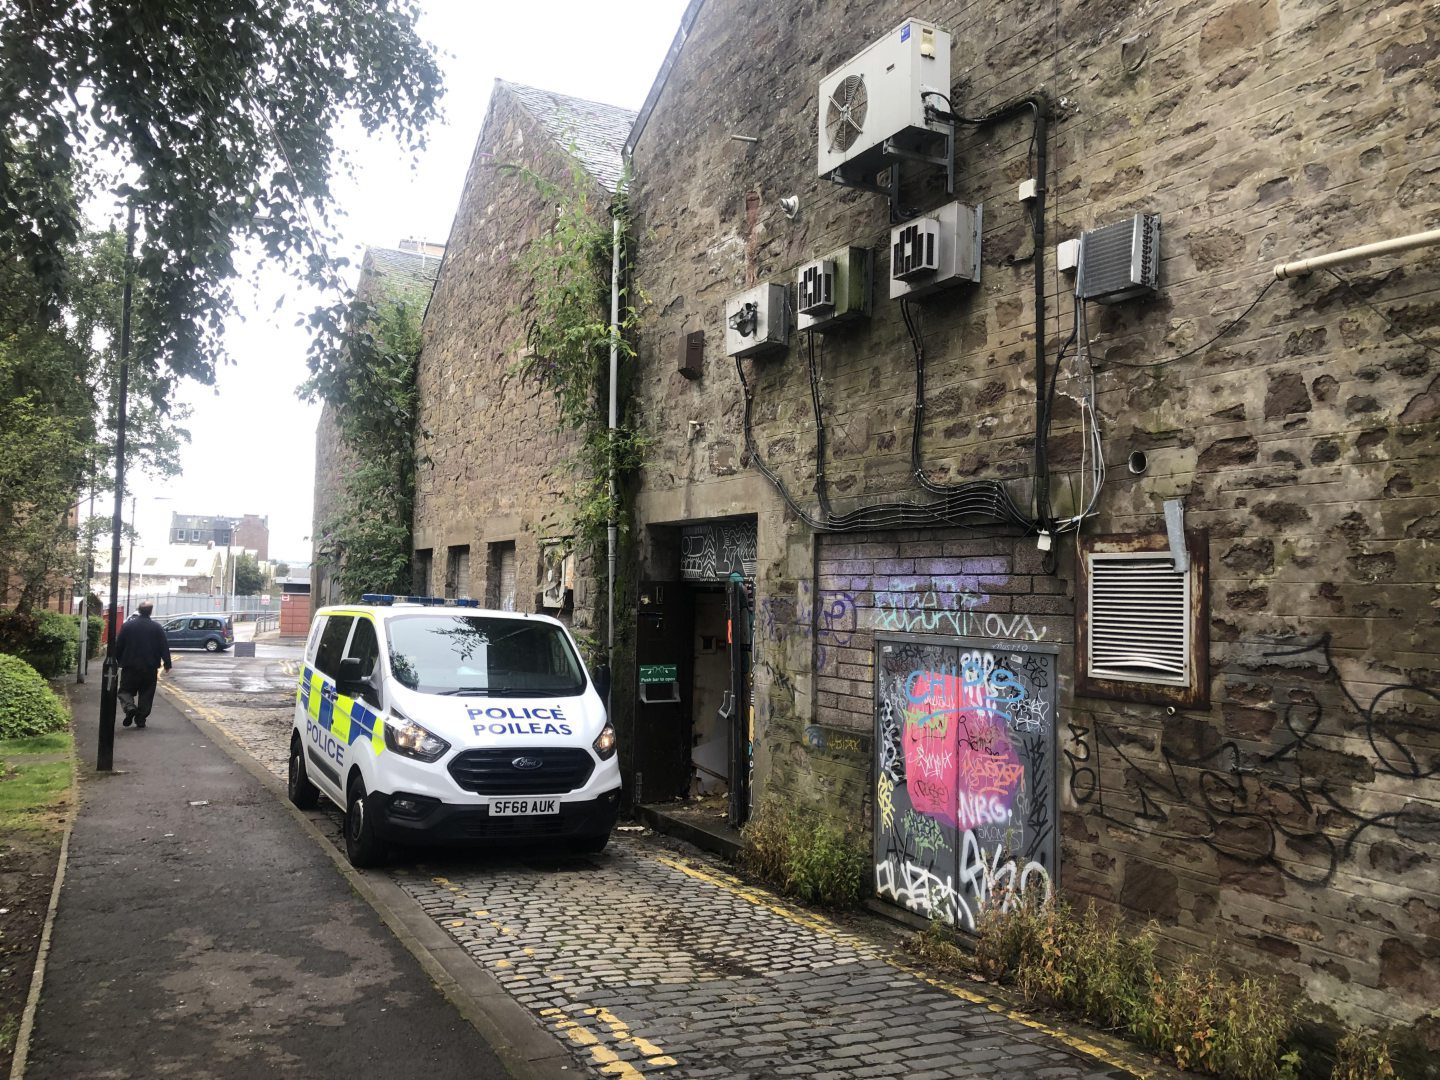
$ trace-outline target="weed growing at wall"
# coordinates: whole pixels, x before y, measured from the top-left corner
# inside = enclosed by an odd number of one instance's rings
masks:
[[[741,862],[748,870],[787,893],[806,901],[837,907],[853,906],[859,899],[867,865],[867,853],[863,851],[855,833],[818,814],[782,804],[779,800],[765,799],[742,830]]]
[[[1393,1080],[1398,1076],[1392,1063],[1389,1048],[1385,1041],[1373,1035],[1351,1032],[1341,1038],[1337,1044],[1335,1064],[1331,1074],[1331,1080]]]
[[[1138,932],[1090,905],[1082,911],[1061,901],[1044,903],[1023,901],[1007,910],[996,904],[985,909],[977,925],[976,964],[985,975],[1014,985],[1026,1000],[1061,1008],[1100,1026],[1125,1032],[1146,1048],[1172,1058],[1180,1067],[1238,1080],[1280,1080],[1297,1075],[1299,1055],[1283,1052],[1296,1018],[1296,1007],[1269,981],[1251,978],[1235,979],[1224,974],[1213,957],[1192,958],[1172,968],[1157,962],[1155,929],[1147,926]]]
[[[516,371],[550,392],[557,408],[559,429],[577,434],[580,442],[568,462],[574,480],[567,494],[574,533],[580,546],[597,552],[603,544],[608,523],[622,521],[618,494],[612,497],[608,480],[612,467],[620,480],[643,465],[648,440],[637,432],[623,410],[627,394],[620,393],[621,416],[614,431],[608,427],[608,365],[612,344],[617,350],[622,372],[635,353],[631,342],[637,316],[628,286],[621,280],[618,328],[610,324],[613,219],[619,218],[622,238],[629,227],[624,185],[610,207],[596,205],[593,183],[576,164],[565,187],[517,165],[505,168],[531,182],[543,198],[557,208],[554,223],[545,234],[531,242],[516,262],[517,270],[531,281],[530,295],[517,311],[528,329]]]
[[[367,591],[408,593],[411,588],[411,526],[414,504],[418,399],[416,375],[425,292],[386,284],[376,298],[354,303],[346,351],[315,367],[300,392],[309,399],[319,398],[331,406],[342,444],[351,455],[354,465],[344,477],[339,512],[321,525],[317,556],[335,567],[343,599],[353,601]]]

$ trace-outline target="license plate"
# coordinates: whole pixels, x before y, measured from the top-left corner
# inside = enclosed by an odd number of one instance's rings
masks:
[[[558,814],[560,806],[559,799],[555,797],[543,798],[500,798],[492,799],[489,804],[489,816],[521,816]]]

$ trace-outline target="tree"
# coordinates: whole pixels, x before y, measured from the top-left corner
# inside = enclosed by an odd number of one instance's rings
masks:
[[[420,327],[429,287],[402,287],[393,282],[371,281],[371,297],[353,304],[348,324],[351,329],[343,348],[333,350],[321,360],[312,355],[312,375],[300,390],[309,400],[319,399],[333,407],[340,440],[355,461],[344,480],[343,505],[366,507],[364,514],[343,513],[322,524],[316,554],[335,568],[343,597],[352,602],[365,592],[409,593],[411,586],[411,526],[414,505],[418,398],[416,368],[421,344]]]
[[[95,190],[130,202],[141,225],[136,270],[136,364],[210,382],[223,353],[220,333],[233,304],[230,288],[237,250],[251,244],[320,288],[337,293],[339,266],[326,257],[323,237],[333,169],[347,164],[333,136],[342,119],[355,115],[368,133],[387,128],[411,152],[423,146],[423,129],[436,116],[441,77],[432,46],[417,37],[414,0],[90,0],[86,3],[0,3],[0,261],[16,260],[33,277],[34,316],[45,324],[57,320],[73,278],[68,269],[82,229],[80,201]],[[310,318],[317,335],[340,339],[344,309],[332,305]]]
[[[282,561],[275,564],[274,574],[278,578],[288,577],[290,573],[290,568],[288,563]]]
[[[234,578],[234,595],[257,596],[263,591],[265,583],[265,575],[255,556],[247,552],[241,552],[235,557]]]

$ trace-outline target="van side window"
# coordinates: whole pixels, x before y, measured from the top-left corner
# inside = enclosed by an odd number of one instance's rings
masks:
[[[306,662],[313,665],[315,662],[318,644],[328,617],[322,616],[316,619],[312,627],[307,643],[305,653]]]
[[[360,659],[362,677],[369,678],[375,671],[379,649],[377,636],[373,623],[367,618],[358,618],[355,623],[354,632],[344,655],[348,658]],[[367,685],[361,688],[361,697],[377,708],[381,707],[380,694],[372,687]]]
[[[335,678],[338,674],[339,662],[343,655],[344,646],[355,617],[346,615],[338,616],[331,615],[328,619],[319,643],[315,665],[322,674]]]

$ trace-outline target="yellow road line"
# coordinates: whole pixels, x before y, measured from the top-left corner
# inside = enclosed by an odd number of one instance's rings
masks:
[[[1136,1067],[1081,1036],[1055,1028],[965,987],[944,980],[889,956],[862,939],[844,932],[823,916],[788,908],[773,898],[726,875],[704,871],[686,863],[662,856],[656,856],[656,861],[695,879],[716,887],[775,914],[785,920],[849,946],[952,996],[983,1007],[995,1014],[1051,1037],[1071,1049],[1144,1080],[1149,1080],[1156,1075],[1147,1071],[1137,1071]]]

